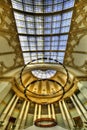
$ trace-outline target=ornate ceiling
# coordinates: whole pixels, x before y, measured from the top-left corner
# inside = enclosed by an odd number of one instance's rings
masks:
[[[17,34],[16,25],[14,19],[14,17],[12,11],[12,7],[8,0],[6,1],[2,0],[4,1],[0,1],[0,36],[0,40],[2,44],[2,46],[0,46],[0,73],[2,74],[5,72],[15,68],[23,65],[23,59],[20,46],[19,41]],[[76,1],[76,4],[74,8],[73,18],[72,19],[71,26],[69,34],[68,42],[64,59],[64,64],[68,66],[73,67],[77,69],[82,71],[82,72],[86,73],[87,69],[87,57],[86,59],[87,51],[87,46],[86,42],[87,38],[87,34],[86,32],[87,26],[86,22],[87,23],[86,15],[87,11],[87,4],[86,0],[81,0],[80,2]],[[8,6],[9,5],[11,6]]]
[[[71,27],[69,35],[68,43],[67,46],[64,60],[64,64],[69,66],[74,67],[79,70],[85,73],[86,75],[87,73],[87,41],[86,43],[87,39],[87,17],[86,19],[87,11],[87,1],[85,0],[81,0],[78,2],[77,0],[74,8],[74,10],[72,20]]]
[[[68,97],[74,93],[77,89],[77,81],[75,77],[69,72],[68,72],[67,68],[63,65],[59,63],[37,63],[39,64],[34,63],[30,63],[26,65],[25,65],[21,71],[20,73],[16,73],[15,78],[15,85],[17,85],[13,87],[13,90],[20,96],[21,94],[21,97],[25,98],[30,101],[41,104],[47,104],[51,103],[58,102],[58,101]],[[32,70],[36,70],[35,69],[44,71],[44,72],[49,69],[51,70],[55,70],[56,72],[56,73],[53,77],[45,78],[39,78],[35,76],[32,74]]]
[[[9,71],[15,68],[23,65],[23,59],[20,46],[19,41],[17,34],[17,31],[14,19],[14,16],[13,16],[11,4],[9,0],[1,0],[0,3],[0,45],[1,43],[0,48],[0,74],[2,75],[4,72]]]
[[[69,34],[67,46],[65,51],[64,64],[67,67],[72,67],[67,70],[69,70],[69,74],[71,74],[71,68],[79,70],[80,73],[80,70],[83,74],[87,74],[87,56],[86,58],[87,52],[87,42],[86,44],[87,36],[86,32],[87,26],[86,21],[87,21],[86,17],[87,9],[87,4],[86,0],[82,0],[80,1],[76,1],[76,3],[74,9],[73,16],[71,24],[71,26]],[[13,14],[13,10],[11,4],[8,0],[6,1],[2,0],[4,1],[0,1],[0,40],[2,44],[2,46],[0,46],[0,73],[3,74],[8,71],[15,69],[24,65],[22,53],[17,32],[16,25]],[[40,84],[42,84],[42,86],[45,86],[40,92],[39,94],[39,90],[38,93],[39,95],[40,93],[43,94],[43,92],[42,90],[46,90],[47,91],[43,91],[48,94],[49,90],[51,94],[51,90],[52,88],[52,92],[58,88],[56,82],[53,88],[52,87],[47,89],[47,86],[51,86],[52,82],[50,81],[45,80],[45,82],[41,81],[37,81],[36,85],[33,86],[32,89],[33,90],[37,91],[39,88],[40,90]],[[57,79],[59,83],[63,84],[65,81],[66,76],[62,75],[63,73],[64,72],[60,73],[60,77],[58,72],[51,78],[50,79],[52,80]],[[14,91],[22,97],[24,97],[23,93],[24,91],[24,89],[19,83],[17,84],[19,88],[15,87],[15,84],[13,87]],[[30,71],[28,75],[27,73],[25,77],[26,77],[24,81],[25,81],[26,84],[28,81],[29,76],[31,73],[31,77],[29,80],[29,84],[30,82],[30,81],[37,80],[37,79]],[[75,88],[70,90],[72,91],[72,92],[68,91],[70,92],[64,97],[70,96],[68,95],[71,94],[77,89],[75,85]],[[72,86],[72,84],[71,83],[69,87],[68,84],[66,90],[67,88]],[[50,55],[52,51],[53,50],[49,50]],[[63,36],[66,34],[61,34],[63,38]],[[70,79],[72,83],[73,80]],[[48,60],[50,63],[49,57]],[[43,59],[41,62],[43,63]],[[35,51],[38,52],[38,51],[39,50]],[[53,59],[55,57],[54,55]],[[78,73],[77,70],[76,73]],[[31,54],[31,49],[30,52]],[[59,54],[59,49],[58,52]],[[58,35],[60,35],[59,33]],[[25,51],[24,53],[26,53]],[[8,6],[9,5],[11,6]],[[64,13],[64,10],[63,11]],[[72,74],[73,76],[73,73]],[[36,87],[37,86],[39,87]]]

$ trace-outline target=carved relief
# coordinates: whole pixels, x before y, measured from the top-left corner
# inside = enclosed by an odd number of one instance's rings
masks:
[[[15,21],[14,19],[11,5],[10,0],[2,0],[4,1],[0,1],[0,45],[1,43],[0,48],[0,73],[3,73],[7,71],[15,68],[15,67],[23,65],[23,59],[21,51],[21,47],[20,46],[18,37],[17,32],[16,26],[14,21]]]
[[[86,43],[87,39],[87,1],[85,0],[84,1],[80,1],[75,5],[73,15],[71,27],[69,38],[67,46],[67,50],[66,51],[64,63],[67,65],[72,66],[84,72],[85,74],[87,71],[87,57],[86,59],[87,55],[87,41]]]
[[[0,41],[2,45],[0,47],[0,52],[2,53],[9,52],[13,52],[14,50],[10,44],[10,39],[9,39],[5,36],[1,36],[0,34]]]

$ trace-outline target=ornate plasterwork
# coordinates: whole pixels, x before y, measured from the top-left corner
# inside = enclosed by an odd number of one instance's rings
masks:
[[[35,102],[41,104],[49,104],[54,102],[58,102],[60,100],[67,99],[65,98],[69,97],[78,89],[76,85],[76,77],[75,77],[70,73],[68,71],[64,71],[64,68],[61,66],[57,64],[41,64],[37,63],[39,64],[30,64],[30,67],[29,64],[27,68],[26,69],[24,65],[24,67],[21,72],[21,73],[19,72],[14,75],[14,81],[12,89],[13,89],[16,94],[20,97],[24,98],[33,102]],[[39,79],[32,75],[31,71],[34,70],[35,66],[38,69],[44,68],[47,69],[47,68],[56,70],[57,71],[55,75],[52,77],[48,79]]]
[[[70,33],[67,46],[65,57],[64,63],[67,65],[74,67],[80,70],[85,73],[87,73],[87,57],[86,59],[87,55],[87,42],[86,44],[87,38],[87,0],[84,0],[77,2],[74,8],[73,16],[72,21],[70,32]],[[84,41],[82,40],[85,39]],[[78,65],[77,63],[78,61]]]
[[[21,48],[19,42],[19,40],[17,34],[16,26],[15,21],[13,15],[12,8],[10,0],[1,0],[0,3],[0,45],[1,43],[0,48],[0,74],[3,74],[5,72],[15,68],[15,67],[22,66],[24,62],[23,61],[22,53],[21,52]]]

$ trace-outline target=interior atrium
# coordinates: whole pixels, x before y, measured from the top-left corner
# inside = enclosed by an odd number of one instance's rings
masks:
[[[39,129],[58,130],[87,130],[87,0],[0,0],[0,130],[35,130]]]

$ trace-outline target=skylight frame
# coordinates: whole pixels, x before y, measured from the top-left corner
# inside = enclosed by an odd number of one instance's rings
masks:
[[[54,59],[56,59],[63,63],[64,55],[66,48],[66,46],[68,38],[68,34],[69,34],[71,18],[66,18],[68,19],[63,18],[63,16],[64,14],[68,16],[68,13],[70,10],[71,12],[73,7],[68,8],[64,9],[64,6],[65,2],[71,1],[75,1],[73,0],[52,0],[51,4],[47,5],[48,6],[52,6],[52,10],[51,12],[47,12],[44,10],[42,12],[38,12],[34,10],[35,5],[36,7],[35,3],[37,0],[33,3],[32,2],[29,4],[28,2],[28,5],[33,5],[32,6],[33,11],[26,12],[28,11],[24,10],[25,5],[23,3],[24,0],[18,0],[23,2],[22,3],[23,10],[21,9],[20,11],[16,9],[14,9],[14,12],[21,14],[24,14],[23,19],[19,20],[22,24],[19,23],[21,26],[18,30],[19,37],[22,50],[24,59],[25,60],[25,64],[31,60],[45,57],[50,57]],[[56,1],[58,6],[58,4],[62,4],[62,10],[58,10],[55,12],[54,10],[55,3]],[[37,6],[38,7],[42,5],[42,9],[45,5],[46,6],[45,2],[41,4],[39,2]],[[20,37],[26,37],[27,40],[25,41],[21,41]],[[67,38],[67,40],[61,40],[61,36],[66,36]],[[53,41],[52,38],[56,36],[58,39],[58,41]],[[54,21],[54,16],[58,17],[59,15],[60,17],[60,21],[59,19],[55,19]],[[30,37],[35,39],[34,41],[30,41],[29,39]],[[49,41],[45,41],[45,37],[46,38],[49,37],[50,39]],[[39,39],[41,36],[42,40],[43,41],[38,41],[37,38]],[[23,42],[27,45],[26,46],[22,46]],[[48,19],[48,20],[45,24],[46,18],[44,17],[47,17]],[[56,24],[57,26],[60,22],[60,27],[56,27]],[[31,53],[30,54],[28,59],[27,53]],[[17,21],[18,20],[16,16],[16,23]],[[61,45],[61,42],[63,42],[63,45]],[[34,57],[34,56],[36,52],[36,57]],[[42,25],[41,24],[40,29],[39,26],[41,23]],[[42,0],[38,0],[41,2],[41,1],[43,2]],[[33,26],[32,27],[30,26],[29,25],[29,24]],[[16,0],[11,0],[14,1],[18,1]],[[24,20],[24,22],[22,21],[20,20]],[[70,21],[69,23],[66,21]],[[54,22],[54,26],[52,25]],[[68,23],[67,25],[66,27],[66,23]],[[49,29],[49,25],[50,23],[50,27]],[[49,19],[50,16],[51,20]],[[44,0],[44,1],[48,2],[45,0]],[[47,25],[48,27],[48,28],[46,27]],[[65,9],[65,14],[64,12]],[[31,21],[30,23],[28,22]],[[25,26],[24,28],[22,27]],[[30,18],[31,16],[31,20]],[[32,19],[33,17],[33,21]],[[25,20],[26,18],[26,22]],[[38,27],[39,29],[37,29]],[[47,33],[46,31],[47,29]],[[54,29],[54,33],[53,31]],[[42,43],[42,47],[41,45]],[[55,47],[54,45],[55,43]],[[49,3],[49,0],[48,1]],[[52,12],[52,15],[51,13]],[[49,45],[46,45],[47,44]]]

